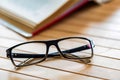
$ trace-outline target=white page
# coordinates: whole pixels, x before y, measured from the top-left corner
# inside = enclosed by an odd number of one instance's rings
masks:
[[[47,18],[62,6],[67,2],[69,1],[67,0],[2,0],[0,3],[0,7],[6,8],[6,9],[11,11],[11,12],[16,14],[23,18],[24,18],[31,21],[36,24],[40,23],[41,22]]]

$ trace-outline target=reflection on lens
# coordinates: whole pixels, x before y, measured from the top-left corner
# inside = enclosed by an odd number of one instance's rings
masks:
[[[45,57],[46,51],[46,45],[43,43],[28,43],[26,44],[25,44],[18,46],[12,50],[12,54],[11,54],[13,58],[13,60],[16,66],[17,65],[27,65],[35,63],[42,61]],[[34,55],[35,54],[39,54],[43,56],[39,56],[36,58],[31,57],[28,55]]]
[[[68,39],[60,41],[58,44],[60,48],[62,53],[63,53],[65,57],[73,59],[79,59],[86,58],[90,58],[92,55],[92,49],[90,44],[88,40],[81,39],[77,38],[71,38],[73,39]]]

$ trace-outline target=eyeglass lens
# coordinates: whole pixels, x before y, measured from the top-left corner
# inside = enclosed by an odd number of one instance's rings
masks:
[[[91,46],[88,40],[81,39],[75,38],[71,39],[67,39],[63,40],[58,43],[62,53],[63,53],[65,57],[73,59],[78,59],[90,57],[92,56],[92,53]]]
[[[46,44],[42,43],[27,43],[29,44],[24,44],[16,47],[13,49],[12,50],[12,54],[14,63],[17,65],[22,65],[26,64],[27,65],[31,64],[36,63],[43,60],[45,58],[46,50],[47,46],[46,48]],[[28,55],[33,54],[41,54],[42,55],[43,53],[43,56],[39,57],[38,55],[38,58],[31,58],[26,55],[30,54]],[[21,54],[25,54],[23,56],[15,57],[16,55],[20,55]]]

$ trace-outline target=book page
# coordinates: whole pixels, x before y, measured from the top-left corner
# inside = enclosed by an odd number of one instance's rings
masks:
[[[9,12],[9,11],[13,13],[14,15],[15,16],[20,18],[25,19],[29,21],[35,23],[33,24],[38,24],[40,23],[50,16],[55,12],[66,3],[70,0],[2,0],[0,3],[0,7],[2,7],[2,8],[6,9],[7,12]],[[32,26],[32,23],[31,24]]]

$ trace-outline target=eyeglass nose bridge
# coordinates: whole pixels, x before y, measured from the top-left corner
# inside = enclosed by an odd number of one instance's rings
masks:
[[[59,47],[58,42],[57,40],[53,40],[51,41],[47,41],[46,45],[47,43],[47,56],[49,53],[50,47],[53,46],[56,48],[57,52],[57,54],[61,55],[59,56],[64,56],[61,51]]]
[[[52,41],[47,41],[46,43],[48,48],[49,47],[53,45],[56,46],[58,42],[57,40],[50,40]]]

